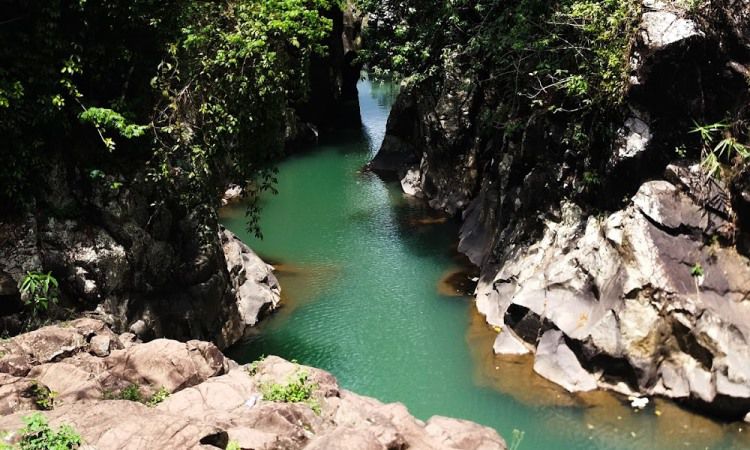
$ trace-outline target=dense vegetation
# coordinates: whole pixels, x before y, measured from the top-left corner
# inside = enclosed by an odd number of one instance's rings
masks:
[[[613,191],[626,195],[641,174],[613,176],[608,165],[621,125],[629,111],[626,100],[633,93],[628,78],[634,74],[630,59],[643,6],[639,0],[448,0],[433,2],[421,0],[359,0],[364,10],[370,14],[362,58],[376,75],[404,77],[409,85],[419,87],[419,96],[440,96],[446,87],[456,93],[457,78],[480,97],[476,135],[487,140],[521,143],[532,126],[547,130],[544,145],[532,165],[542,166],[551,161],[564,161],[570,167],[570,194],[590,197],[605,181],[615,184]],[[661,130],[661,155],[652,155],[652,169],[658,171],[668,160],[677,158],[702,159],[707,174],[718,175],[732,170],[720,170],[720,166],[738,168],[750,157],[742,143],[747,141],[746,110],[736,93],[746,88],[727,84],[720,76],[722,53],[738,46],[726,43],[704,46],[702,53],[684,57],[683,67],[675,60],[661,76],[661,92],[639,93],[639,101],[660,103],[651,108],[663,116],[652,121],[656,127],[669,123],[671,130]],[[726,41],[727,16],[732,9],[723,2],[672,0],[675,8],[700,23],[709,23],[709,42]],[[699,96],[704,99],[700,108],[690,106],[688,99]],[[701,72],[700,81],[694,82],[696,72]]]
[[[463,0],[428,2],[422,0],[390,1],[362,0],[362,6],[371,14],[364,40],[368,47],[361,55],[375,73],[382,75],[397,74],[406,78],[407,82],[437,95],[450,78],[463,80],[471,89],[480,92],[482,109],[478,114],[479,135],[504,135],[503,141],[520,139],[532,119],[544,128],[556,130],[552,145],[559,144],[555,153],[571,155],[580,163],[577,177],[591,184],[596,182],[602,162],[598,155],[611,139],[621,119],[617,117],[627,84],[628,57],[642,2],[634,0],[515,0],[504,2],[493,0]]]
[[[287,105],[306,97],[306,73],[311,58],[332,25],[322,12],[335,2],[328,0],[226,0],[221,2],[136,0],[95,0],[34,2],[10,0],[0,10],[0,36],[4,44],[0,50],[0,132],[3,136],[0,202],[7,210],[28,207],[44,187],[42,182],[55,165],[64,165],[84,183],[104,183],[115,191],[140,181],[150,183],[163,199],[177,198],[186,208],[215,200],[220,178],[246,181],[259,190],[268,187],[273,180],[273,163],[281,147]]]
[[[373,17],[366,41],[369,47],[363,56],[377,73],[395,73],[414,77],[415,81],[439,77],[444,67],[455,60],[460,64],[470,61],[470,69],[477,73],[480,82],[502,86],[517,108],[525,106],[544,107],[553,112],[571,112],[591,109],[603,101],[619,101],[624,84],[630,38],[638,17],[640,2],[632,0],[564,0],[552,2],[537,0],[516,0],[509,2],[490,0],[464,0],[436,2],[363,0],[363,6]]]

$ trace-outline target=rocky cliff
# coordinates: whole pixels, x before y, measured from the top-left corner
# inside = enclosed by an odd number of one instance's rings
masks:
[[[750,294],[746,218],[748,213],[747,170],[741,166],[731,177],[710,177],[696,163],[702,148],[691,129],[698,118],[720,120],[726,115],[741,115],[747,99],[748,9],[744,3],[728,1],[712,2],[688,13],[678,2],[644,1],[631,51],[624,105],[611,112],[615,132],[589,155],[570,147],[559,119],[544,113],[528,114],[517,132],[489,127],[479,119],[502,107],[489,84],[479,80],[470,65],[458,58],[448,58],[437,90],[433,81],[407,85],[393,108],[384,144],[370,166],[377,171],[396,171],[406,193],[425,197],[433,207],[463,216],[459,248],[482,270],[476,293],[476,305],[499,334],[494,345],[496,353],[535,353],[535,371],[572,391],[608,388],[632,395],[658,395],[673,398],[710,414],[734,420],[750,412]]]
[[[292,363],[277,357],[268,357],[259,362],[242,366],[226,358],[213,344],[194,340],[184,343],[163,339],[140,344],[130,333],[116,335],[99,320],[80,319],[62,326],[46,327],[0,343],[0,433],[8,444],[22,439],[22,418],[40,409],[53,427],[68,423],[78,432],[87,446],[99,449],[225,449],[230,442],[242,449],[439,449],[476,450],[505,449],[505,443],[494,430],[466,421],[435,416],[425,422],[414,418],[402,404],[385,404],[340,388],[333,376],[321,370]],[[291,384],[299,385],[308,398],[292,400],[275,396],[273,392],[283,390]]]
[[[66,160],[62,148],[39,169],[41,193],[26,210],[32,212],[0,217],[0,334],[13,335],[23,330],[30,311],[23,304],[18,287],[27,272],[51,273],[60,283],[60,304],[50,308],[50,319],[63,319],[83,313],[101,318],[117,331],[131,331],[146,340],[161,337],[210,340],[223,348],[235,342],[267,312],[275,307],[279,299],[279,287],[270,269],[232,234],[220,228],[216,211],[219,201],[188,210],[178,197],[191,195],[189,186],[178,187],[168,193],[151,183],[143,168],[105,174]],[[319,132],[336,123],[336,117],[359,118],[349,112],[358,109],[356,87],[360,69],[353,62],[357,47],[359,20],[354,10],[350,7],[344,11],[335,7],[325,13],[333,21],[333,28],[325,44],[328,53],[315,57],[310,72],[310,93],[289,106],[285,135],[276,137],[287,141],[314,140]],[[238,181],[217,173],[212,181],[225,186]]]

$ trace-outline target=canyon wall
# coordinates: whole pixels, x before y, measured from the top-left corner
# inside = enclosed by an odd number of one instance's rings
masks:
[[[644,1],[630,52],[624,105],[613,107],[606,118],[615,131],[587,153],[570,144],[564,132],[567,119],[543,112],[526,114],[518,132],[491,126],[481,119],[505,107],[490,83],[480,79],[471,61],[447,57],[440,81],[407,83],[393,108],[383,146],[369,166],[377,172],[396,172],[406,193],[424,198],[435,208],[463,217],[459,247],[482,272],[476,291],[476,306],[498,333],[494,351],[513,354],[535,353],[535,371],[572,391],[608,388],[630,395],[668,396],[715,416],[736,420],[750,411],[750,299],[747,216],[750,212],[747,166],[737,165],[728,177],[709,176],[699,164],[702,143],[691,130],[700,118],[722,119],[728,114],[742,115],[748,96],[748,6],[733,1],[713,2],[699,11],[685,11],[675,2]]]

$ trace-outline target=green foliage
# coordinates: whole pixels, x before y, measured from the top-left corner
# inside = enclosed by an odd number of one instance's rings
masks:
[[[22,280],[19,286],[23,301],[30,310],[33,320],[38,319],[40,315],[48,310],[50,303],[54,304],[57,303],[59,294],[59,285],[57,280],[50,272],[46,273],[36,272],[27,272],[27,274]]]
[[[50,427],[45,417],[39,413],[35,413],[23,418],[25,426],[19,431],[21,438],[19,443],[14,446],[4,446],[0,447],[15,450],[66,450],[77,449],[82,444],[82,440],[80,436],[73,428],[68,425],[62,425],[56,430]]]
[[[690,272],[692,277],[696,278],[703,277],[704,275],[704,270],[701,264],[699,263],[694,263],[696,264],[692,267]]]
[[[139,387],[135,384],[131,384],[120,391],[120,392],[116,397],[116,399],[124,400],[143,403],[144,399]]]
[[[131,384],[117,392],[110,391],[104,392],[103,397],[106,400],[123,400],[141,403],[149,407],[154,407],[170,396],[170,392],[164,387],[159,388],[152,396],[148,397],[143,394],[140,388],[137,384]]]
[[[361,6],[370,13],[364,41],[366,46],[361,58],[376,75],[398,74],[423,98],[437,97],[445,90],[456,91],[463,85],[480,107],[475,134],[486,143],[492,143],[490,151],[500,151],[524,139],[529,125],[550,130],[540,152],[528,152],[523,156],[542,170],[549,160],[571,162],[564,176],[576,180],[557,195],[592,195],[596,180],[592,175],[603,172],[617,130],[612,124],[622,123],[630,53],[643,4],[638,0],[561,0],[552,2],[545,0],[443,0],[436,2],[424,0],[360,0]]]
[[[240,444],[236,441],[229,441],[229,443],[227,445],[226,450],[241,450]]]
[[[168,57],[159,65],[159,74],[152,82],[163,97],[154,120],[160,145],[155,152],[152,176],[183,194],[183,203],[190,205],[204,201],[206,186],[217,188],[213,179],[219,171],[230,179],[243,180],[248,186],[247,191],[252,201],[276,182],[274,164],[281,154],[285,111],[289,102],[303,99],[307,92],[307,73],[311,56],[323,50],[321,43],[332,27],[331,21],[321,15],[320,11],[331,6],[332,2],[325,0],[253,0],[230,2],[230,7],[223,3],[194,2],[185,10],[181,34],[169,47]],[[256,203],[251,201],[250,222],[252,230],[258,233]],[[212,191],[209,196],[216,196],[219,191]]]
[[[47,387],[39,383],[35,382],[32,387],[31,394],[33,398],[36,405],[43,410],[50,410],[54,408],[55,404],[55,399],[57,395],[57,392],[51,390]]]
[[[361,6],[372,14],[373,20],[366,31],[363,59],[376,74],[396,73],[419,80],[441,75],[445,66],[453,61],[471,61],[475,72],[483,74],[483,80],[506,87],[509,95],[523,95],[532,105],[559,112],[587,109],[600,102],[619,102],[624,85],[629,47],[641,6],[637,0],[563,0],[556,2],[540,0],[513,0],[506,2],[491,0],[464,0],[429,2],[425,0],[394,1],[360,0]]]
[[[91,107],[84,110],[79,116],[80,120],[85,123],[93,124],[99,133],[106,147],[110,152],[115,150],[115,141],[111,138],[105,137],[105,130],[111,130],[115,131],[121,136],[128,139],[143,136],[147,130],[146,126],[137,125],[127,122],[125,118],[120,114],[108,108],[103,108]]]
[[[699,135],[702,142],[702,156],[701,165],[709,176],[718,176],[721,172],[721,167],[722,161],[733,161],[737,164],[746,164],[748,159],[750,159],[750,149],[736,138],[738,124],[729,125],[723,122],[718,122],[710,124],[704,125],[695,124],[695,128],[691,132]]]
[[[88,173],[92,167],[119,180],[143,172],[157,199],[188,211],[216,201],[224,180],[249,183],[251,200],[275,183],[273,167],[282,148],[285,108],[305,98],[311,56],[324,50],[323,43],[333,25],[322,13],[338,3],[334,0],[228,0],[224,2],[136,0],[43,1],[10,0],[4,4],[0,39],[6,45],[0,46],[0,131],[5,151],[0,169],[0,207],[4,209],[30,209],[44,188],[44,174],[60,161]],[[254,225],[258,209],[251,208],[251,221]],[[116,180],[111,189],[118,190],[122,182]]]
[[[320,404],[313,396],[314,391],[318,386],[308,382],[309,374],[305,371],[297,371],[286,384],[271,383],[261,385],[261,390],[264,400],[288,403],[306,403],[316,414],[320,414]]]
[[[147,407],[154,407],[165,400],[170,396],[170,392],[166,388],[162,387],[154,393],[145,403]]]

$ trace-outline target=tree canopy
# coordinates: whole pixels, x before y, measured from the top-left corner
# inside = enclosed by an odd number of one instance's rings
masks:
[[[64,164],[83,177],[117,176],[117,187],[139,174],[169,198],[177,196],[186,207],[215,198],[219,177],[246,181],[261,191],[273,181],[273,163],[283,144],[284,113],[289,103],[303,99],[307,92],[307,71],[312,54],[323,50],[321,43],[332,24],[321,12],[333,5],[332,0],[226,0],[218,2],[159,0],[94,0],[33,2],[12,0],[5,1],[0,16],[0,106],[0,132],[3,136],[0,202],[6,208],[22,208],[34,199],[51,164]]]

